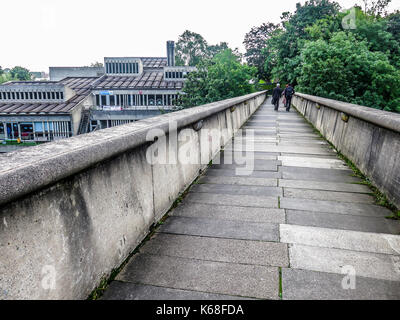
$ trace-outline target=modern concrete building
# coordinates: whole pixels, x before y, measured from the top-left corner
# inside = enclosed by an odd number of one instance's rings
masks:
[[[175,66],[175,50],[173,41],[167,41],[167,57],[104,57],[104,68],[76,68],[50,67],[50,81],[34,82],[10,82],[0,86],[0,140],[7,141],[17,140],[37,142],[54,140],[143,119],[176,110],[176,103],[178,95],[181,91],[187,74],[195,70],[195,67],[181,67]]]
[[[3,142],[19,140],[22,142],[44,142],[66,138],[78,134],[81,120],[82,110],[92,106],[92,99],[90,95],[91,84],[98,79],[94,77],[74,78],[70,77],[57,82],[51,81],[44,81],[36,82],[32,81],[16,82],[10,82],[0,85],[0,138]]]

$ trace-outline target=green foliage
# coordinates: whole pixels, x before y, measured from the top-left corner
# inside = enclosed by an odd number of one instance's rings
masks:
[[[186,30],[179,38],[176,44],[176,65],[181,66],[195,66],[203,59],[207,57],[207,43],[203,37],[199,34]]]
[[[177,66],[196,66],[200,64],[203,60],[212,59],[219,53],[229,48],[228,43],[224,42],[214,45],[209,45],[205,39],[199,34],[186,30],[179,38],[176,44],[175,61]],[[234,49],[235,54],[240,55],[238,49]]]
[[[332,38],[328,41],[323,40],[311,41],[306,44],[301,55],[302,64],[300,70],[301,75],[298,79],[298,91],[306,93],[381,109],[393,111],[400,110],[400,72],[390,64],[388,57],[384,53],[370,51],[368,41],[357,41],[354,34],[343,32],[338,32],[333,34]]]
[[[253,27],[245,36],[244,43],[246,50],[245,56],[249,65],[257,68],[257,75],[258,79],[267,80],[271,79],[271,75],[264,67],[264,62],[267,57],[263,51],[263,49],[266,45],[266,41],[274,34],[274,31],[278,29],[278,26],[272,23],[265,24],[265,23],[258,27]]]
[[[18,66],[16,66],[10,70],[10,74],[13,80],[14,79],[22,81],[27,80],[31,80],[32,77],[28,69]]]
[[[256,68],[241,63],[239,56],[234,53],[231,49],[227,49],[215,55],[215,58],[202,60],[197,66],[197,71],[189,74],[183,89],[183,95],[181,95],[181,103],[183,107],[191,107],[248,94],[254,91],[254,85],[251,83],[255,76],[256,72]]]
[[[364,1],[364,12],[360,7],[355,8],[356,29],[349,29],[342,25],[342,21],[351,11],[339,12],[340,8],[337,3],[327,0],[306,1],[304,5],[298,4],[294,13],[284,12],[281,17],[282,21],[281,26],[271,31],[261,51],[265,74],[269,75],[272,82],[291,83],[298,85],[297,91],[363,105],[389,111],[400,111],[400,11],[387,15],[386,7],[390,0]]]

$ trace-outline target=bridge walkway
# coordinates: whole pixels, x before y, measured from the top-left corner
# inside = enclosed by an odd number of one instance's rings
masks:
[[[170,216],[154,235],[129,262],[105,292],[103,299],[322,299],[400,299],[400,222],[387,219],[392,213],[385,208],[375,205],[370,189],[357,178],[324,139],[320,138],[296,111],[287,112],[282,108],[276,113],[269,101],[262,105],[243,127],[244,136],[239,136],[221,152],[221,164],[213,164],[192,188],[180,205],[171,212]],[[244,165],[229,164],[229,154],[238,155],[238,151],[250,141],[255,143],[245,155],[254,158],[254,170],[247,175],[238,175],[237,169]]]

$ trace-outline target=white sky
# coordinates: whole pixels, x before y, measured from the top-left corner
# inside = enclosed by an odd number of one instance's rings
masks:
[[[305,0],[147,0],[0,0],[1,26],[0,65],[4,68],[19,65],[26,67],[32,71],[48,71],[48,66],[80,66],[103,60],[103,56],[166,56],[166,40],[176,40],[187,29],[201,34],[211,45],[225,40],[233,48],[237,47],[244,53],[243,41],[245,34],[254,26],[260,25],[264,22],[279,22],[281,13],[285,11],[294,11],[296,2],[304,3]],[[348,8],[362,0],[338,0],[342,7]],[[400,0],[394,0],[389,9],[400,9]]]

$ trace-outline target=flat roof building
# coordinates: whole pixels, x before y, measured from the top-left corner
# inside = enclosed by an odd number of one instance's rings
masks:
[[[31,81],[11,82],[0,85],[0,140],[6,141],[15,140],[38,142],[52,141],[95,130],[114,126],[158,115],[162,113],[176,110],[178,94],[182,91],[185,79],[188,73],[194,71],[194,67],[187,67],[175,66],[174,41],[167,41],[167,57],[104,57],[104,68],[76,68],[50,67],[50,81],[35,82]]]

